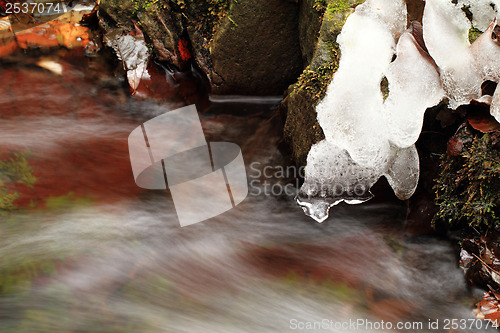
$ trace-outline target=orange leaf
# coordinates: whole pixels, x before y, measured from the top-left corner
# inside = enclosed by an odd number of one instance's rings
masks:
[[[49,47],[64,46],[68,48],[73,48],[83,46],[89,43],[89,29],[80,25],[68,23],[60,23],[56,21],[51,21],[51,22],[22,31],[16,35],[20,48],[27,48],[35,46],[42,47]]]
[[[490,133],[495,131],[500,130],[500,123],[491,115],[490,110],[490,106],[486,103],[479,101],[474,101],[473,99],[467,109],[467,119],[470,125],[475,129],[483,133]]]
[[[479,318],[483,318],[492,321],[496,325],[500,324],[500,304],[499,299],[500,295],[496,293],[490,292],[485,292],[481,301],[477,305],[477,312],[479,312],[475,315]]]
[[[10,37],[6,38],[0,39],[0,58],[4,56],[8,55],[14,52],[18,47],[18,46],[14,38],[15,37]]]

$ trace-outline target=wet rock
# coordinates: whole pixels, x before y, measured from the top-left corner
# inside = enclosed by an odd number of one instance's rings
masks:
[[[210,49],[213,65],[213,72],[219,81],[212,79],[212,92],[219,94],[270,95],[276,94],[281,95],[288,85],[294,81],[302,70],[302,62],[298,34],[298,25],[299,9],[296,3],[279,0],[250,0],[231,3],[229,13],[214,37]]]
[[[323,13],[313,7],[317,4],[315,0],[305,0],[300,2],[299,21],[299,30],[300,46],[304,64],[306,66],[310,64],[313,58],[316,45],[318,41],[319,33],[321,26]]]
[[[206,75],[215,94],[281,95],[288,85],[296,79],[303,67],[299,39],[299,6],[297,2],[277,0],[222,1],[208,0],[192,2],[178,0],[142,1],[131,1],[103,0],[100,9],[102,16],[111,18],[118,26],[131,30],[133,26],[132,21],[137,21],[149,39],[159,60],[167,61],[182,70],[189,66],[192,54],[196,63]]]
[[[159,60],[166,61],[181,69],[187,68],[188,61],[183,57],[179,47],[179,43],[182,39],[183,28],[181,14],[172,10],[170,3],[165,1],[159,2],[144,3],[131,1],[107,0],[100,1],[99,12],[100,17],[119,27],[125,31],[134,31],[134,27],[133,20],[137,21],[149,39],[154,48],[155,54]]]

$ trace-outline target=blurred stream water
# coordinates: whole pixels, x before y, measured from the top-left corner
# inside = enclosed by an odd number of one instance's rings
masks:
[[[62,59],[65,71],[62,77],[24,63],[4,63],[0,65],[0,152],[29,151],[29,161],[38,180],[33,189],[20,188],[22,209],[0,217],[0,332],[266,332],[317,331],[350,332],[353,328],[334,325],[365,319],[375,324],[358,326],[356,331],[398,331],[376,328],[376,322],[422,323],[422,329],[405,330],[431,332],[429,321],[450,319],[472,319],[464,277],[456,262],[455,251],[448,241],[429,236],[404,238],[405,205],[393,201],[335,208],[330,219],[320,225],[306,217],[291,196],[251,195],[237,208],[211,220],[180,229],[170,195],[164,191],[142,191],[135,186],[128,158],[127,141],[129,132],[147,120],[192,101],[197,102],[207,140],[235,142],[241,146],[247,166],[254,162],[275,168],[285,163],[277,147],[280,140],[275,100],[224,98],[208,100],[207,96],[186,94],[180,80],[170,86],[170,94],[162,101],[126,96],[120,80],[106,74],[100,75]],[[323,329],[298,329],[313,322],[323,322]],[[288,184],[292,179],[268,179],[271,184]]]

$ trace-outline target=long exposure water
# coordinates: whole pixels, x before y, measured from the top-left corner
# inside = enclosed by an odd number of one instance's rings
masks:
[[[440,320],[440,332],[446,319],[473,319],[469,298],[475,292],[467,290],[463,275],[456,263],[456,251],[448,241],[432,236],[405,237],[406,206],[395,201],[379,201],[365,205],[336,207],[330,219],[320,225],[306,217],[289,193],[269,193],[269,185],[295,186],[294,180],[275,176],[265,180],[254,173],[268,166],[278,169],[286,164],[279,150],[280,130],[276,99],[210,98],[199,92],[196,78],[183,73],[170,82],[162,99],[141,96],[127,97],[122,80],[101,69],[99,59],[80,63],[62,55],[63,76],[36,67],[31,58],[2,63],[0,67],[0,152],[25,152],[37,178],[33,189],[20,187],[19,209],[0,217],[0,332],[184,332],[397,331],[396,324],[421,325],[398,330],[433,332],[428,323]],[[169,191],[140,190],[134,183],[127,148],[128,134],[143,122],[163,113],[195,101],[198,107],[207,141],[229,141],[241,146],[249,174],[251,195],[235,209],[210,220],[184,228],[180,227]],[[343,326],[351,321],[366,320],[360,327]],[[393,323],[393,329],[376,327],[381,321]],[[321,322],[323,327],[306,328],[315,322]]]

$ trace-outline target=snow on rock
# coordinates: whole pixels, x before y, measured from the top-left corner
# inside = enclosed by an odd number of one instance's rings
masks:
[[[337,40],[340,46],[342,56],[339,63],[339,68],[327,90],[326,98],[317,106],[318,121],[328,141],[347,150],[355,161],[363,166],[377,165],[383,162],[389,150],[389,143],[385,137],[378,135],[373,135],[373,129],[384,128],[384,120],[380,115],[380,108],[383,103],[383,98],[380,88],[380,84],[393,56],[396,45],[393,30],[397,25],[385,24],[393,20],[388,18],[399,12],[399,17],[395,21],[404,20],[406,26],[406,11],[403,1],[390,1],[368,1],[357,7],[355,13],[349,16]]]
[[[484,32],[490,24],[492,20],[492,18],[496,16],[497,12],[500,7],[500,1],[496,0],[460,0],[457,5],[461,7],[468,7],[470,11],[473,15],[472,19],[472,23],[474,27]]]
[[[419,160],[414,144],[420,134],[425,110],[439,102],[444,95],[435,64],[421,48],[409,32],[404,32],[406,25],[406,4],[399,0],[367,0],[364,4],[357,7],[355,12],[348,18],[338,38],[342,56],[339,64],[339,68],[327,90],[327,94],[317,107],[318,121],[325,134],[325,139],[312,147],[307,160],[305,182],[298,194],[297,201],[307,214],[320,223],[327,218],[331,207],[343,201],[352,204],[362,203],[372,198],[370,189],[381,176],[385,176],[400,199],[407,199],[415,192],[419,175]],[[385,103],[380,88],[381,80],[385,77],[389,80],[390,94]],[[391,63],[397,47],[397,59]]]
[[[496,89],[491,104],[491,113],[499,123],[500,121],[500,89]]]
[[[474,0],[467,1],[463,0],[459,1],[455,4],[452,0],[427,0],[424,11],[423,22],[424,39],[429,52],[439,67],[441,74],[441,79],[443,87],[450,100],[449,106],[454,109],[461,105],[470,103],[471,99],[479,99],[481,95],[481,85],[485,80],[500,81],[500,45],[497,34],[500,30],[496,23],[497,10],[499,6],[498,1]],[[471,46],[468,39],[469,31],[472,26],[481,30],[486,30]],[[472,15],[472,25],[466,15],[464,9],[468,9]]]
[[[483,80],[489,80],[499,82],[500,80],[500,44],[499,40],[500,26],[497,25],[497,21],[495,18],[493,21],[482,35],[472,44],[471,49],[475,62],[477,71]]]
[[[471,61],[471,55],[469,51],[469,42],[468,35],[471,25],[460,5],[455,5],[449,0],[427,0],[424,8],[423,25],[423,32],[426,45],[430,54],[435,61],[439,68],[444,69],[453,68]]]
[[[423,20],[423,32],[426,45],[429,53],[439,67],[441,72],[441,78],[443,87],[447,95],[450,99],[450,107],[454,109],[463,104],[467,104],[473,99],[479,98],[481,94],[481,77],[475,69],[473,58],[468,37],[469,31],[472,26],[461,6],[453,4],[450,0],[427,0],[425,6]]]

